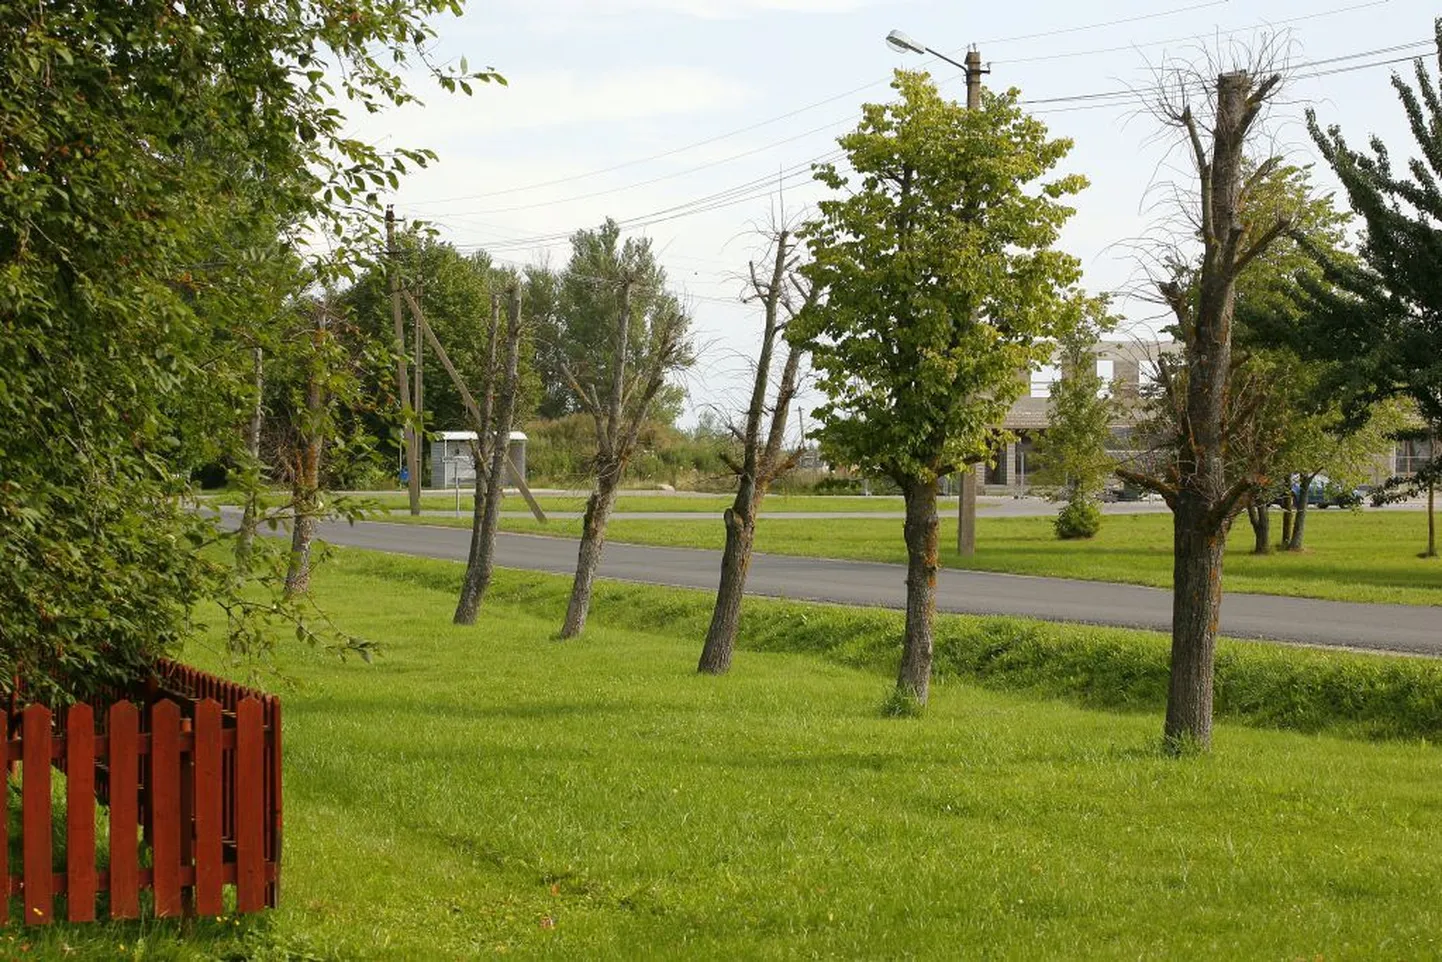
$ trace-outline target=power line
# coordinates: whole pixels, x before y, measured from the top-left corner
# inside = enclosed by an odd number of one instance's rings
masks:
[[[636,230],[749,202],[772,194],[777,188],[807,182],[814,165],[840,159],[845,152],[837,149],[786,169],[665,208],[617,221],[623,229]],[[1036,112],[1059,112],[1125,106],[1143,101],[1142,96],[1135,90],[1112,90],[1028,102],[1034,104],[1078,104],[1074,106],[1044,107]],[[458,249],[484,249],[488,252],[518,250],[549,245],[569,239],[575,231],[568,230],[484,244],[456,245]],[[1304,70],[1422,46],[1435,46],[1433,41],[1419,41],[1355,53],[1326,58],[1297,65],[1293,70]],[[1311,79],[1416,60],[1419,55],[1399,57],[1293,75],[1291,79]]]
[[[1133,89],[1115,89],[1054,97],[1022,100],[1021,104],[1038,113],[1057,113],[1122,105],[1140,102],[1143,98]],[[683,176],[726,163],[735,158],[727,158],[632,184],[554,200],[509,207],[463,212],[454,216],[486,215],[547,208],[619,193]],[[1434,46],[1434,40],[1421,40],[1316,60],[1297,65],[1294,69],[1299,70],[1405,50]],[[786,139],[777,143],[745,152],[737,157],[754,155],[775,146],[811,136],[831,127],[827,125]],[[769,183],[770,174],[720,193],[725,194]],[[498,241],[496,246],[526,246],[532,237]],[[1363,69],[1406,61],[1410,56],[1345,69]],[[789,169],[793,172],[816,163],[824,162],[824,158],[814,158]],[[1329,71],[1324,73],[1294,75],[1294,79],[1310,79],[1342,71]],[[1055,108],[1056,104],[1089,104],[1085,107]],[[825,159],[835,158],[839,152],[832,151]],[[771,192],[768,186],[756,197]],[[710,198],[701,198],[693,203],[699,203]],[[660,213],[667,213],[680,208],[672,208]],[[566,239],[568,233],[555,239]]]
[[[506,189],[417,202],[410,206],[422,207],[517,194],[591,178],[677,155],[763,128],[845,99],[890,82],[882,78],[770,118],[647,156],[576,174]],[[1208,0],[1185,7],[1091,24],[985,41],[994,45],[1095,30],[1166,17],[1229,4],[1231,0]],[[1207,34],[1194,34],[1189,36],[1160,41],[998,61],[992,63],[1027,63],[1144,49],[1190,40],[1206,39]],[[1313,20],[1390,4],[1391,0],[1368,0],[1323,11],[1221,31],[1222,35]],[[655,179],[664,179],[727,163],[809,135],[830,126],[826,125],[813,131],[778,141],[720,160]],[[534,209],[528,206],[486,210],[485,213]],[[616,191],[632,189],[644,184],[634,184],[612,189]],[[576,199],[587,199],[607,192],[598,191]],[[937,64],[937,59],[924,60],[924,65]]]

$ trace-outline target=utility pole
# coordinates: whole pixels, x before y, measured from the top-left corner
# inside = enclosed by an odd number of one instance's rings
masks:
[[[415,322],[414,353],[414,396],[415,420],[413,457],[410,472],[409,492],[412,515],[420,514],[421,481],[424,453],[424,397],[423,356],[424,344],[422,323],[418,317]],[[421,281],[417,279],[417,300],[422,292]]]
[[[418,516],[420,509],[418,479],[416,475],[416,447],[406,354],[405,332],[395,236],[395,215],[393,205],[388,205],[385,214],[387,247],[388,283],[391,300],[394,330],[393,347],[397,361],[397,396],[400,404],[403,423],[403,450],[410,494],[410,513]]]
[[[968,465],[958,472],[958,502],[957,553],[964,558],[976,554],[976,515],[977,495],[981,480],[979,473],[981,469],[979,465]],[[967,93],[967,109],[972,110],[980,109],[981,101],[981,83],[983,75],[991,71],[983,67],[979,50],[972,48],[967,53],[964,59]]]

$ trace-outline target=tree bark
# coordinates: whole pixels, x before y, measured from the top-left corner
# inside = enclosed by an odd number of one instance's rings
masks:
[[[292,484],[293,523],[291,552],[284,590],[287,597],[308,592],[311,578],[311,553],[319,516],[320,468],[325,434],[319,424],[323,420],[326,401],[324,382],[326,360],[324,354],[327,326],[326,307],[317,309],[316,325],[312,335],[313,352],[306,392],[305,412],[298,425],[299,439]]]
[[[1174,594],[1170,684],[1164,735],[1167,749],[1176,754],[1192,749],[1206,751],[1211,747],[1214,655],[1222,593],[1222,576],[1225,530],[1209,530],[1209,505],[1202,499],[1186,493],[1180,495],[1174,518]]]
[[[1270,505],[1265,503],[1255,503],[1248,506],[1248,517],[1254,533],[1254,555],[1267,555],[1271,553],[1270,532]]]
[[[904,533],[908,556],[907,594],[904,647],[897,683],[898,691],[915,698],[922,706],[928,702],[934,642],[933,630],[939,543],[939,520],[937,506],[937,482],[911,480],[903,485],[906,515]]]
[[[743,478],[735,503],[724,514],[726,534],[718,591],[697,672],[717,675],[726,673],[730,668],[753,547],[756,521],[754,500],[754,485]]]
[[[958,484],[958,514],[957,553],[964,558],[974,556],[976,548],[976,517],[977,495],[981,482],[982,465],[965,465],[957,472]]]
[[[247,422],[244,440],[245,450],[251,461],[252,468],[259,470],[261,436],[264,418],[264,372],[263,349],[257,346],[253,350],[253,382],[255,397],[250,416]],[[247,492],[246,501],[236,540],[235,555],[237,568],[243,572],[248,569],[258,525],[260,505],[259,476],[255,485]]]
[[[1295,518],[1295,499],[1290,486],[1291,482],[1289,478],[1287,491],[1283,494],[1283,521],[1281,543],[1283,548],[1290,544]]]
[[[622,472],[619,466],[608,466],[598,477],[597,487],[589,497],[583,523],[583,530],[578,553],[578,560],[567,612],[560,635],[562,639],[574,638],[584,630],[588,614],[595,575],[599,565],[605,542],[606,526],[613,507]]]
[[[475,595],[469,600],[463,595],[454,619],[456,624],[472,624],[491,580],[494,566],[494,549],[504,482],[504,471],[509,445],[509,436],[515,413],[521,337],[519,288],[512,291],[507,330],[507,364],[499,400],[493,439],[490,445],[491,461],[487,474],[488,483],[485,498],[484,516],[478,541],[479,550],[472,553],[476,556]]]
[[[1304,550],[1305,525],[1309,505],[1311,485],[1317,475],[1313,474],[1299,475],[1299,493],[1296,498],[1295,514],[1289,538],[1286,543],[1286,549],[1290,552],[1300,552]]]
[[[486,368],[486,389],[480,414],[480,422],[476,425],[477,439],[472,449],[475,478],[471,533],[466,570],[452,622],[459,625],[472,625],[476,619],[484,589],[481,584],[483,561],[484,530],[489,487],[489,472],[490,448],[487,437],[490,430],[495,391],[497,346],[499,338],[499,296],[493,293],[491,301],[491,322],[488,337]]]
[[[1428,538],[1427,547],[1424,557],[1429,558],[1438,558],[1436,514],[1436,483],[1434,479],[1428,482]],[[1436,443],[1434,439],[1433,444],[1434,452]]]

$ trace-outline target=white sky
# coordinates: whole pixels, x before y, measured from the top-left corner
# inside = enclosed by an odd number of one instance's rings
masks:
[[[787,210],[797,210],[822,190],[809,182],[806,164],[835,148],[834,139],[854,126],[861,103],[886,99],[892,68],[929,66],[948,95],[965,98],[959,72],[945,63],[893,53],[882,39],[894,27],[958,60],[973,42],[993,69],[988,85],[1015,86],[1031,101],[1145,87],[1151,67],[1166,57],[1194,60],[1201,48],[1285,30],[1296,74],[1270,123],[1272,137],[1297,163],[1316,156],[1302,124],[1303,110],[1314,105],[1324,126],[1337,122],[1355,145],[1376,132],[1401,156],[1416,153],[1388,76],[1407,62],[1309,77],[1317,73],[1430,53],[1434,10],[1420,0],[1194,0],[1159,4],[1138,0],[965,4],[949,0],[492,0],[473,0],[464,18],[440,20],[439,60],[459,57],[500,70],[510,86],[480,86],[471,99],[422,88],[427,107],[359,121],[353,132],[382,146],[431,147],[441,162],[409,178],[394,199],[399,217],[429,219],[446,239],[464,248],[485,247],[502,263],[566,262],[568,233],[612,216],[624,223],[717,194],[718,207],[637,228],[652,238],[674,288],[690,297],[702,356],[687,382],[693,401],[684,424],[705,404],[736,405],[760,324],[753,312],[735,302],[746,261],[756,250],[751,228],[767,219],[776,180],[785,173]],[[1119,244],[1144,234],[1151,220],[1148,191],[1170,147],[1133,98],[1035,105],[1054,134],[1076,140],[1066,167],[1091,178],[1062,244],[1084,262],[1088,290],[1119,291],[1137,280],[1133,260]],[[1146,331],[1154,306],[1124,299],[1118,305],[1136,330]]]

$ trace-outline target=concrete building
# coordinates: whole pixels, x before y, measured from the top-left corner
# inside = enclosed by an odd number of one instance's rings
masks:
[[[1029,486],[1028,474],[1032,471],[1037,438],[1049,427],[1049,400],[1052,386],[1062,377],[1060,367],[1054,363],[1018,375],[1028,385],[999,426],[1014,435],[1014,439],[997,452],[994,462],[986,466],[984,484],[993,493],[1017,493]],[[1157,357],[1179,351],[1182,346],[1176,342],[1102,341],[1093,347],[1097,372],[1108,385],[1107,389],[1120,399],[1137,398],[1144,387],[1155,379]],[[1122,415],[1113,424],[1114,443],[1119,450],[1127,450],[1130,433],[1136,422],[1132,407],[1123,403]]]
[[[478,438],[474,431],[442,431],[435,434],[431,444],[431,462],[430,485],[435,488],[450,487],[460,484],[474,484],[476,474],[470,444]],[[509,456],[515,471],[508,465],[505,472],[505,485],[515,487],[517,474],[523,481],[526,477],[526,452],[527,436],[521,431],[512,431],[509,436]]]

